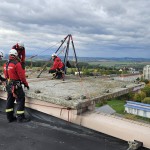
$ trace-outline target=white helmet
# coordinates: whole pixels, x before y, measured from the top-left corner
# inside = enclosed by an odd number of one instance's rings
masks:
[[[21,42],[18,42],[19,47],[24,47],[24,43],[20,41]]]
[[[18,56],[18,52],[14,49],[12,49],[9,51],[9,55],[11,55]]]
[[[57,56],[57,55],[58,54],[54,53],[51,55],[52,57]]]
[[[3,52],[0,51],[0,56],[2,59],[3,55]]]

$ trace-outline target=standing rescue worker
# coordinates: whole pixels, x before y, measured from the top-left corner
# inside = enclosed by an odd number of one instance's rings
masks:
[[[0,60],[4,59],[3,58],[3,52],[0,51]],[[0,81],[2,81],[2,82],[7,80],[0,75]]]
[[[53,55],[52,53],[53,64],[54,65],[50,68],[49,73],[54,73],[55,78],[59,79],[63,78],[64,64],[58,56],[54,53]]]
[[[18,52],[18,56],[20,60],[23,70],[25,70],[25,56],[26,58],[25,54],[25,50],[24,43],[20,42],[17,43],[17,44],[12,47],[12,49],[14,49]]]
[[[7,97],[6,107],[6,111],[8,122],[12,122],[16,120],[17,118],[17,122],[26,122],[30,121],[29,118],[25,118],[24,112],[25,102],[25,94],[22,87],[22,83],[29,91],[29,87],[22,69],[21,64],[18,60],[18,54],[16,50],[15,49],[11,49],[9,53],[9,60],[8,62],[4,64],[4,74],[6,79],[7,79],[6,83]],[[17,103],[17,107],[16,118],[14,115],[14,103],[15,99]]]

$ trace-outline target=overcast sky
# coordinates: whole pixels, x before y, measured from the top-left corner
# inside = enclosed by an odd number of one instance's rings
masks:
[[[23,41],[25,45],[27,55],[28,54],[33,54],[34,53],[40,55],[42,51],[55,44],[59,42],[68,34],[72,34],[74,40],[76,51],[78,56],[95,57],[139,57],[150,58],[150,0],[77,0],[8,0],[0,0],[0,49],[5,51],[6,53],[10,50],[13,45],[19,41]],[[43,54],[47,54],[49,55],[55,51],[59,45],[59,44],[42,53]]]

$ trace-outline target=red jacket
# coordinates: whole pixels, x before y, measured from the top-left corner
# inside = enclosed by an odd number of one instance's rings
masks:
[[[25,75],[20,62],[17,61],[14,57],[10,56],[9,58],[9,62],[7,72],[6,69],[7,63],[4,64],[4,75],[6,79],[16,80],[20,80],[21,82],[27,86],[28,86],[28,82],[26,80]]]
[[[18,56],[21,60],[21,62],[25,62],[25,48],[23,47],[20,48],[18,45],[19,44],[17,44],[13,46],[12,49],[16,49],[17,53],[18,51]]]
[[[52,68],[50,70],[62,69],[64,65],[60,58],[59,57],[55,57],[57,58],[54,58],[54,62]]]

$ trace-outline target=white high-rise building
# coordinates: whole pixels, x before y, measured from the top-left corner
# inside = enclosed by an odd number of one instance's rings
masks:
[[[150,65],[146,65],[143,69],[143,75],[144,79],[146,79],[150,80]]]

